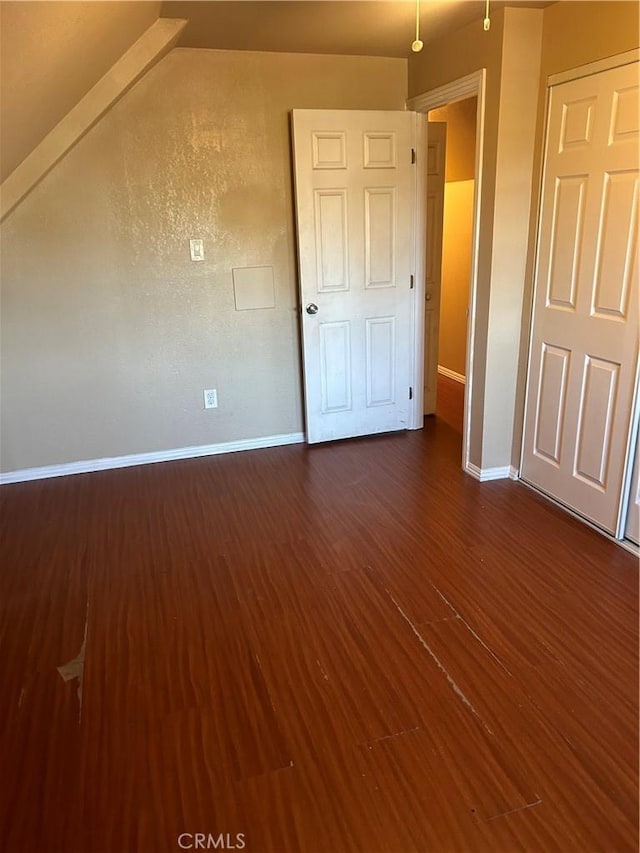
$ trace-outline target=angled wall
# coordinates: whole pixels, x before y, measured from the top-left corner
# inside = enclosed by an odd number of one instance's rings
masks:
[[[59,2],[55,0],[37,0],[33,2],[2,1],[0,8],[0,184],[9,175],[158,17],[160,2]]]
[[[165,55],[172,49],[186,23],[185,19],[167,19],[161,18],[152,24],[26,157],[0,185],[0,223],[55,165],[114,104]]]

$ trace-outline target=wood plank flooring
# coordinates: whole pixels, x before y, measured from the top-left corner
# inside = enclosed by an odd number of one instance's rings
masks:
[[[0,576],[0,847],[6,853],[156,853],[188,849],[235,849],[251,851],[492,851],[636,851],[638,847],[638,560],[517,482],[478,483],[460,471],[460,434],[440,417],[426,419],[424,431],[313,447],[294,446],[6,486],[0,490],[1,571]]]

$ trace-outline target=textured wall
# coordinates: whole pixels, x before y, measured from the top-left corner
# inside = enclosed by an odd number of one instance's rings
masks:
[[[175,49],[80,142],[5,221],[2,232],[2,471],[299,431],[303,428],[288,113],[291,108],[403,109],[406,95],[406,60]],[[276,308],[238,312],[234,308],[232,267],[268,265],[275,269]],[[190,262],[188,241],[192,236],[204,239],[205,262]],[[202,389],[218,389],[219,409],[203,410]]]

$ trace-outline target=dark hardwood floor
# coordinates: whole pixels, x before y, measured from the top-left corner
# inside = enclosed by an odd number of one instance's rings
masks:
[[[155,853],[189,849],[244,849],[248,851],[564,851],[637,851],[638,570],[637,559],[516,482],[478,483],[460,471],[460,435],[439,417],[428,419],[424,431],[314,447],[294,446],[6,486],[0,490],[2,557],[0,576],[0,849],[6,853]]]

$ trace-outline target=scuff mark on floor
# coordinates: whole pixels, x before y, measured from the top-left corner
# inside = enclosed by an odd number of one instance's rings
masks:
[[[77,692],[79,704],[79,715],[78,722],[81,723],[82,715],[83,685],[86,642],[88,629],[89,605],[87,600],[87,605],[84,630],[83,642],[77,656],[73,659],[65,664],[56,668],[65,683],[77,678],[78,682],[77,688]]]
[[[441,591],[433,584],[431,584],[433,588],[445,603],[454,613],[456,618],[462,622],[472,635],[483,647],[503,670],[511,677],[513,677],[512,673],[493,651],[482,639]]]
[[[512,814],[534,807],[542,803],[542,799],[538,798],[535,802],[528,803],[523,806],[493,816],[486,819],[486,823]]]
[[[21,707],[26,694],[26,688],[22,687],[20,691],[18,702],[18,708],[20,708]]]
[[[370,750],[374,744],[396,738],[409,733],[415,732],[420,730],[419,726],[407,729],[396,732],[386,735],[378,737],[364,743]]]
[[[329,681],[329,677],[322,666],[322,665],[319,659],[316,659],[316,662],[324,679],[324,680]]]
[[[400,605],[386,587],[387,586],[383,586],[386,593],[402,617],[407,623],[423,647],[434,661],[446,678],[453,691],[463,703],[479,721],[486,731],[493,736],[493,732],[483,719],[475,707],[466,696],[449,673],[444,665],[429,645]]]

